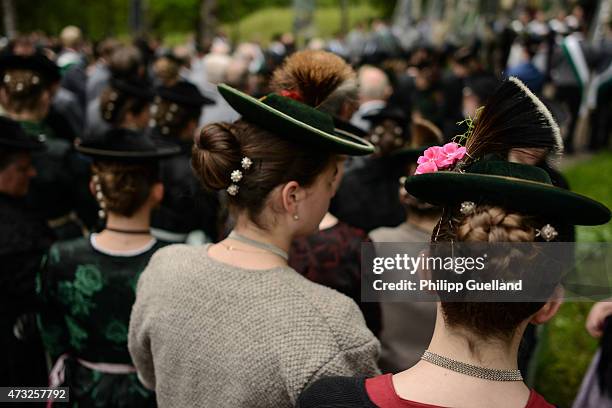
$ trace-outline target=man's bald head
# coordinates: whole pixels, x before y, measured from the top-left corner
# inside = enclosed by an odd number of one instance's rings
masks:
[[[373,100],[386,100],[391,95],[392,89],[388,78],[385,72],[378,68],[371,66],[363,66],[358,73],[359,88],[360,102],[362,103]]]

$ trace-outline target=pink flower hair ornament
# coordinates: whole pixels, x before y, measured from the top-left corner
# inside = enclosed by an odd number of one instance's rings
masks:
[[[442,170],[446,170],[452,167],[466,155],[466,148],[454,142],[450,142],[442,146],[434,146],[430,147],[424,151],[423,155],[418,158],[417,162],[418,166],[415,172],[415,175],[436,172]]]

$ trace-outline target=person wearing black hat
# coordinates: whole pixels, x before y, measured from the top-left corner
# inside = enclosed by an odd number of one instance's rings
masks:
[[[147,127],[150,117],[149,107],[154,95],[149,82],[139,77],[121,78],[112,77],[109,86],[102,92],[101,96],[90,103],[87,108],[87,121],[86,138],[92,138],[99,137],[111,128],[125,128],[135,130],[143,130]]]
[[[32,181],[27,200],[29,205],[44,216],[48,223],[54,230],[58,238],[68,238],[82,235],[82,224],[74,207],[78,201],[74,180],[78,177],[78,172],[82,163],[75,154],[70,141],[60,133],[62,128],[51,127],[48,118],[49,110],[55,87],[60,76],[58,67],[45,56],[38,54],[24,56],[10,54],[0,57],[0,72],[2,79],[0,86],[0,102],[9,117],[20,122],[26,132],[35,137],[45,137],[49,150],[34,154],[33,162],[38,174]]]
[[[397,180],[406,172],[401,160],[396,160],[394,153],[406,146],[410,138],[410,116],[398,107],[387,106],[364,117],[371,123],[371,129],[367,138],[375,147],[375,153],[353,165],[347,170],[331,205],[331,213],[342,221],[368,232],[375,228],[386,226],[396,226],[405,220],[405,211],[399,200],[397,192]],[[372,201],[371,197],[378,197]]]
[[[167,244],[154,238],[150,231],[150,214],[163,198],[163,186],[159,179],[158,160],[179,153],[178,147],[154,140],[142,133],[126,129],[112,129],[101,138],[79,144],[77,150],[93,159],[90,189],[100,206],[100,217],[105,219],[105,229],[89,236],[55,244],[49,251],[39,276],[40,282],[39,294],[42,306],[38,315],[44,343],[50,356],[56,362],[50,374],[51,386],[70,386],[70,403],[74,406],[99,406],[134,407],[155,406],[155,397],[139,383],[127,349],[127,333],[131,307],[134,301],[137,279],[154,252]]]
[[[155,84],[159,86],[170,88],[172,87],[181,81],[180,71],[185,62],[178,57],[170,50],[157,57],[152,66],[152,68],[155,78]]]
[[[561,304],[562,291],[559,274],[548,275],[546,268],[552,265],[551,259],[542,250],[544,243],[554,243],[564,239],[558,230],[563,224],[580,225],[598,225],[610,222],[611,212],[607,207],[592,199],[554,186],[545,170],[531,165],[507,161],[507,152],[514,148],[545,148],[558,128],[550,113],[525,85],[515,78],[510,78],[499,87],[477,119],[472,132],[463,140],[465,147],[454,143],[431,147],[419,158],[415,175],[408,177],[405,184],[407,192],[424,201],[443,207],[443,215],[432,233],[430,254],[436,256],[443,243],[451,243],[450,249],[464,243],[513,243],[512,251],[492,252],[485,262],[506,282],[522,279],[527,287],[542,276],[529,276],[529,265],[547,265],[536,273],[552,278],[537,296],[521,301],[496,301],[490,297],[483,301],[465,301],[438,289],[437,318],[432,340],[417,365],[394,375],[389,374],[367,379],[342,377],[319,380],[302,394],[298,403],[299,408],[331,407],[490,406],[545,408],[553,407],[541,395],[527,387],[518,368],[519,343],[529,322],[542,325],[554,316]],[[564,262],[568,254],[556,251],[557,261]],[[527,245],[519,247],[519,243],[541,242],[541,246]]]
[[[159,207],[154,211],[152,222],[153,234],[159,238],[174,242],[183,242],[198,243],[216,241],[218,237],[218,223],[219,201],[216,194],[205,192],[193,173],[190,164],[193,141],[199,119],[204,105],[212,103],[210,99],[204,97],[194,85],[188,82],[182,81],[170,87],[159,87],[151,109],[150,131],[157,137],[178,144],[181,148],[181,154],[161,161],[161,179],[164,184],[165,192],[164,199]]]
[[[243,118],[235,123],[215,123],[207,126],[196,136],[192,156],[192,167],[206,189],[225,192],[230,211],[236,222],[228,237],[218,243],[201,246],[174,245],[158,251],[140,277],[137,296],[130,322],[129,349],[142,383],[154,390],[160,406],[269,407],[292,407],[304,386],[318,377],[340,373],[364,374],[377,372],[378,341],[366,326],[361,312],[351,298],[308,280],[288,266],[288,251],[294,238],[313,234],[318,228],[334,192],[342,161],[340,155],[369,155],[374,149],[369,142],[337,129],[331,116],[297,100],[274,93],[256,99],[225,85],[219,85],[219,92]]]
[[[46,148],[44,141],[28,135],[18,123],[4,117],[0,117],[0,231],[0,261],[3,265],[0,277],[0,285],[2,292],[0,303],[0,349],[2,353],[0,360],[0,383],[10,386],[46,386],[46,362],[40,336],[36,326],[34,313],[39,309],[35,289],[35,277],[44,254],[53,241],[53,235],[45,223],[44,219],[27,208],[25,200],[29,187],[30,179],[35,176],[36,171],[32,164],[32,152],[41,151]]]
[[[397,373],[415,364],[429,343],[434,327],[436,312],[435,304],[431,302],[381,302],[383,330],[380,337],[382,349],[379,364],[383,372]],[[441,215],[441,209],[414,197],[406,192],[403,186],[406,177],[400,177],[399,200],[405,210],[405,221],[396,227],[381,227],[373,230],[368,234],[374,243],[387,242],[418,243],[429,242],[433,229]],[[411,123],[410,142],[403,148],[395,152],[394,157],[402,162],[407,175],[413,174],[417,166],[417,160],[429,146],[443,144],[443,133],[431,122],[417,118]]]

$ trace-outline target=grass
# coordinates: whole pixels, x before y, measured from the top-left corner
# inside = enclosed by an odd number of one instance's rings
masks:
[[[540,341],[534,366],[535,387],[548,401],[561,407],[570,407],[579,387],[585,372],[597,347],[597,342],[585,331],[585,321],[592,304],[588,302],[564,303],[555,318],[541,330]],[[567,169],[564,173],[574,191],[587,195],[602,202],[612,209],[612,183],[610,179],[612,175],[612,152],[602,152],[587,161]],[[612,222],[602,226],[592,227],[577,227],[577,240],[581,242],[612,241]]]
[[[291,7],[273,7],[259,10],[242,19],[238,23],[224,24],[223,28],[230,38],[240,41],[258,41],[266,45],[275,33],[292,32],[293,19],[294,15]],[[333,36],[340,28],[340,7],[316,7],[314,22],[315,29],[313,35],[319,37],[328,38]],[[353,26],[358,22],[363,21],[369,18],[379,16],[379,12],[367,4],[357,4],[349,8],[349,26]]]

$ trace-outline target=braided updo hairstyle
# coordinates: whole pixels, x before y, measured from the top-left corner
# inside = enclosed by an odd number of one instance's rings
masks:
[[[92,166],[92,174],[95,181],[98,185],[96,188],[98,190],[96,198],[102,209],[107,212],[112,212],[127,217],[133,216],[143,205],[149,196],[151,189],[155,183],[159,182],[159,170],[157,165],[152,163],[148,164],[133,164],[114,162],[96,161]]]
[[[102,119],[113,126],[120,126],[128,113],[131,113],[135,115],[142,113],[144,109],[148,108],[150,102],[145,98],[139,98],[128,94],[117,89],[110,84],[102,93],[100,97],[100,111]]]
[[[160,133],[165,136],[170,135],[179,137],[181,132],[185,128],[190,121],[198,121],[201,113],[201,108],[197,107],[189,107],[185,105],[180,105],[159,97],[155,98],[154,103],[151,107],[151,113],[152,125],[159,129]]]
[[[250,220],[263,230],[267,227],[260,216],[270,193],[275,187],[294,180],[304,187],[312,185],[320,174],[333,163],[334,155],[311,147],[290,141],[243,120],[232,123],[214,123],[204,127],[196,137],[192,152],[191,164],[194,171],[205,188],[211,191],[226,189],[231,183],[231,173],[235,170],[241,170],[243,176],[239,183],[239,192],[235,195],[228,195],[228,203],[231,211],[246,211]],[[246,156],[254,162],[248,170],[241,169],[241,161]]]
[[[445,208],[445,214],[434,229],[432,242],[452,241],[457,242],[533,242],[537,240],[537,228],[541,228],[544,223],[539,218],[510,211],[498,206],[484,205],[477,205],[474,211],[468,215],[462,215],[458,209]],[[483,338],[498,338],[509,342],[520,323],[538,311],[545,304],[541,302],[446,302],[442,300],[441,305],[445,321],[448,326],[462,328]],[[488,259],[487,264],[503,273],[505,279],[510,280],[523,278],[530,279],[521,273],[531,269],[525,267],[526,263],[533,262],[538,258],[537,248],[529,249],[521,247],[521,250],[513,250],[501,257],[496,256]]]
[[[5,96],[2,101],[7,110],[16,113],[29,112],[41,109],[41,97],[50,85],[46,79],[38,73],[30,70],[7,70],[2,79],[2,87],[5,92]]]

